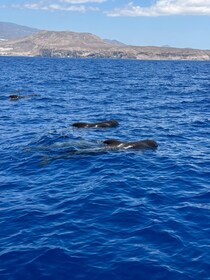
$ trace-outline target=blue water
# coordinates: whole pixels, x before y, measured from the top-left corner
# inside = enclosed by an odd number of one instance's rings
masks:
[[[24,58],[0,57],[1,74],[0,79],[0,130],[0,280],[50,279],[57,280],[69,279],[132,280],[191,279],[202,280],[210,279],[210,62],[170,61],[147,61],[72,59]],[[157,150],[128,150],[108,151],[103,148],[103,140],[110,138],[131,141],[146,139],[153,139],[159,143]],[[72,123],[80,121],[93,122],[114,119],[120,122],[119,127],[106,129],[80,129],[72,128]],[[15,91],[22,95],[36,94],[36,96],[11,102],[8,97]]]

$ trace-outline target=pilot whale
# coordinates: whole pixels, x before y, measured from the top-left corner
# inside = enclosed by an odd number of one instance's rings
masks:
[[[104,128],[115,127],[119,125],[119,123],[115,120],[110,120],[106,121],[93,123],[79,122],[77,122],[72,124],[73,127],[80,128]]]
[[[39,96],[36,94],[31,94],[26,96],[13,94],[9,96],[9,98],[12,102],[13,101],[25,98],[30,98],[35,96]]]
[[[136,141],[130,142],[124,142],[114,139],[109,139],[102,142],[106,145],[106,146],[110,148],[123,149],[143,149],[150,148],[154,149],[158,147],[158,145],[156,141],[147,139],[145,140]]]
[[[120,150],[118,151],[129,149],[136,149],[142,150],[147,149],[151,149],[155,150],[157,148],[158,144],[153,140],[144,140],[132,142],[124,142],[117,140],[113,139],[109,139],[101,142],[97,140],[93,146],[91,143],[87,142],[87,146],[83,141],[81,147],[79,141],[78,144],[75,141],[67,143],[62,142],[62,146],[58,142],[57,144],[52,146],[53,147],[41,148],[42,149],[47,150],[53,148],[53,151],[56,151],[56,148],[58,148],[58,154],[54,156],[47,156],[49,155],[44,156],[42,162],[39,164],[44,165],[48,164],[51,162],[55,160],[62,159],[66,159],[70,158],[74,156],[95,156],[109,152],[116,151]],[[59,152],[63,150],[61,149],[64,149],[62,153]],[[48,154],[50,154],[49,151]]]

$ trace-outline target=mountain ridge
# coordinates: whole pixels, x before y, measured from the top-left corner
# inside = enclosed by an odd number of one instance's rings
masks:
[[[44,31],[36,30],[28,36],[5,41],[0,41],[0,56],[27,56],[54,57],[91,58],[108,58],[129,59],[152,60],[210,60],[210,50],[202,50],[187,48],[161,47],[149,46],[132,46],[126,45],[109,40],[105,40],[91,33],[66,31]]]
[[[29,26],[19,25],[14,23],[6,22],[0,22],[0,39],[7,40],[20,38],[25,37],[37,32],[42,31],[40,30],[35,28],[27,27]]]

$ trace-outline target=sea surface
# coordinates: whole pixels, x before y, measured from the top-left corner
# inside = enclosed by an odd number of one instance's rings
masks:
[[[0,57],[0,133],[0,280],[73,280],[78,279],[103,280],[210,280],[210,62],[180,61],[146,61],[90,59]],[[102,141],[111,138],[127,141],[150,139],[157,141],[159,147],[155,150],[107,150]],[[74,122],[96,122],[116,119],[120,125],[114,128],[80,129],[71,127]],[[12,93],[29,97],[13,101],[8,98]]]

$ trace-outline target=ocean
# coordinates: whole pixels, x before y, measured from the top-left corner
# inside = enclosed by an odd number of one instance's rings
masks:
[[[210,61],[144,61],[130,60],[0,57],[1,72],[0,79],[0,130],[0,280],[61,280],[65,279],[118,280],[210,280]],[[103,141],[107,139],[117,139],[123,141],[133,141],[152,139],[158,143],[158,149],[105,149]],[[71,126],[75,122],[98,122],[107,120],[118,120],[119,126],[111,128],[93,128],[79,129]],[[16,100],[8,99],[13,94],[29,97]]]

